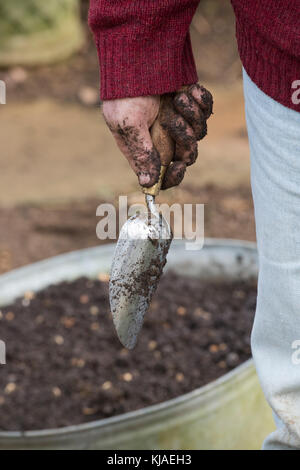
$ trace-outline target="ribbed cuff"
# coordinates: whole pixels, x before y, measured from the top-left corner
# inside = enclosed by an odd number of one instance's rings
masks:
[[[101,91],[100,95],[102,100],[161,94],[175,91],[184,85],[195,84],[198,80],[189,33],[183,41],[178,41],[175,37],[171,39],[162,34],[157,35],[154,42],[144,38],[140,41],[124,37],[114,37],[105,33],[97,32],[95,36],[100,66],[100,85]]]
[[[259,88],[269,96],[281,104],[294,110],[300,112],[300,104],[293,103],[292,98],[294,90],[292,86],[293,81],[300,80],[300,60],[277,47],[273,43],[269,42],[255,30],[255,28],[242,16],[237,15],[237,23],[236,28],[239,53],[244,67],[248,75]]]

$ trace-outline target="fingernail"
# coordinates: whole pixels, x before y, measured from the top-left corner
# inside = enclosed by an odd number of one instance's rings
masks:
[[[141,173],[139,176],[139,181],[140,185],[144,186],[149,184],[151,180],[150,174],[148,173]]]

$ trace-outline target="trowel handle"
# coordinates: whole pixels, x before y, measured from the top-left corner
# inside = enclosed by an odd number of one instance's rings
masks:
[[[158,152],[160,156],[161,164],[161,169],[159,179],[156,184],[149,188],[143,188],[143,192],[150,195],[155,196],[159,193],[164,176],[167,169],[173,158],[174,152],[175,143],[168,133],[163,127],[161,123],[165,113],[167,112],[168,100],[167,96],[161,96],[160,107],[158,115],[154,123],[151,128],[151,135],[154,146]],[[184,91],[188,88],[185,86],[180,89],[180,91]]]
[[[153,143],[160,156],[161,164],[167,167],[172,160],[174,152],[174,143],[173,139],[169,136],[168,132],[163,127],[161,123],[163,119],[166,112],[167,101],[165,97],[162,97],[161,100],[159,112],[157,118],[151,128],[151,135]]]

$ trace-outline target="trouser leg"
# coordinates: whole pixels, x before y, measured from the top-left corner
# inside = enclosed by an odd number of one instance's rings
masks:
[[[251,156],[251,182],[254,203],[259,260],[259,274],[257,307],[252,336],[252,352],[259,377],[264,393],[276,416],[277,430],[266,438],[263,449],[279,449],[300,448],[300,114],[281,105],[263,93],[244,72],[244,86],[246,109],[246,114]]]

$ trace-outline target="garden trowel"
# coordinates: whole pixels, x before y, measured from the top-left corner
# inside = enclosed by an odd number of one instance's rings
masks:
[[[137,213],[126,221],[121,230],[114,254],[111,271],[109,289],[110,305],[114,324],[120,341],[126,348],[131,349],[135,346],[139,332],[143,324],[144,316],[149,306],[152,296],[156,289],[166,261],[166,257],[173,237],[169,224],[157,209],[155,203],[155,198],[158,194],[167,168],[172,160],[174,148],[173,142],[161,125],[161,121],[166,105],[165,99],[161,98],[160,110],[157,118],[151,129],[153,143],[160,156],[161,166],[159,181],[152,188],[142,188],[145,195],[146,209],[144,213]]]

